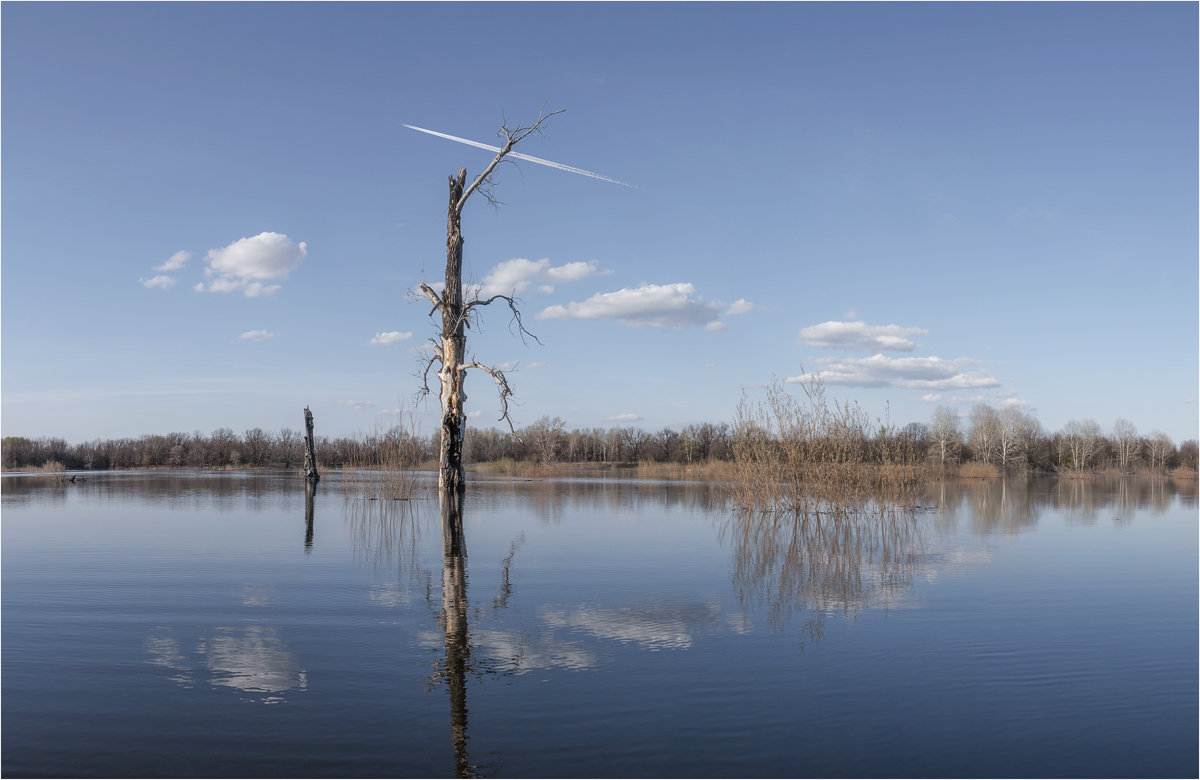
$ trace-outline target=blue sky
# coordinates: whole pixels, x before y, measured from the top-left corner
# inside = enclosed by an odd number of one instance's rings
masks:
[[[497,210],[473,196],[463,216],[468,281],[516,290],[537,345],[514,337],[502,310],[489,314],[468,344],[479,361],[511,366],[518,426],[557,414],[572,428],[632,424],[649,429],[732,419],[740,396],[772,380],[822,373],[831,394],[895,422],[928,421],[937,405],[1021,404],[1053,432],[1073,418],[1096,420],[1106,432],[1119,416],[1178,440],[1197,436],[1198,321],[1196,3],[775,4],[68,4],[6,2],[0,10],[2,101],[2,433],[76,440],[220,428],[300,428],[308,404],[323,435],[353,434],[395,424],[398,410],[413,409],[423,433],[433,432],[436,399],[414,406],[423,347],[437,328],[407,290],[442,278],[448,176],[463,165],[473,177],[492,154],[403,127],[408,124],[491,144],[504,116],[528,124],[543,110],[567,109],[519,151],[635,184],[635,189],[524,162],[500,169]],[[478,374],[467,383],[472,425],[493,426],[499,409],[491,379]]]

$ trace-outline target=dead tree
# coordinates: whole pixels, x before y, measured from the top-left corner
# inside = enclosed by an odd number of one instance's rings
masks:
[[[316,484],[319,480],[319,475],[316,464],[315,448],[313,432],[313,416],[307,405],[304,410],[305,426],[304,453],[304,462],[303,471],[306,482],[311,486]]]
[[[446,253],[445,286],[440,294],[424,282],[419,288],[433,304],[430,315],[440,311],[442,318],[440,338],[433,343],[433,354],[423,372],[423,395],[430,392],[428,375],[435,362],[439,365],[441,415],[439,465],[439,488],[443,493],[460,490],[464,484],[465,475],[462,459],[462,450],[465,431],[465,377],[468,369],[477,369],[491,376],[496,383],[500,395],[501,414],[499,419],[513,427],[508,411],[508,398],[513,394],[503,371],[468,358],[466,351],[466,330],[481,308],[500,300],[507,303],[519,334],[537,339],[523,327],[519,310],[513,297],[500,294],[481,299],[477,292],[465,298],[462,283],[463,238],[461,231],[462,209],[470,196],[478,190],[492,205],[499,205],[493,195],[493,174],[497,166],[520,141],[541,129],[544,122],[561,110],[540,116],[531,126],[510,127],[506,121],[497,133],[505,141],[490,164],[467,186],[467,170],[461,167],[456,176],[449,177],[449,198]]]

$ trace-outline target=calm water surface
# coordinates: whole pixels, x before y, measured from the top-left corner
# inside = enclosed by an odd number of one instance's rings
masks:
[[[4,776],[692,776],[1197,776],[1197,494],[1195,482],[1044,480],[937,484],[916,512],[842,519],[738,518],[703,486],[598,479],[472,482],[463,509],[464,543],[445,547],[437,501],[366,501],[327,476],[310,502],[296,475],[181,472],[92,474],[82,485],[23,475],[2,480],[2,769]]]

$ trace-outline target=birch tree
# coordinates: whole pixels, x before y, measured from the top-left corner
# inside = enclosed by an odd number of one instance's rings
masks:
[[[439,455],[439,488],[443,493],[461,489],[464,483],[463,446],[466,419],[465,406],[466,399],[465,381],[468,370],[475,369],[487,374],[495,381],[499,394],[502,420],[515,432],[508,410],[508,400],[512,394],[506,375],[501,369],[478,362],[467,355],[466,331],[482,309],[498,301],[507,304],[519,335],[536,339],[522,324],[521,315],[513,296],[497,294],[484,299],[476,292],[465,296],[462,283],[463,239],[461,228],[462,211],[470,196],[477,192],[495,206],[499,205],[493,194],[495,168],[513,151],[515,146],[531,134],[540,132],[544,123],[562,110],[542,115],[530,126],[511,126],[506,120],[497,133],[504,142],[496,155],[481,173],[468,185],[466,168],[460,168],[456,175],[449,177],[449,197],[446,250],[445,284],[440,293],[424,282],[419,289],[434,305],[429,314],[441,313],[441,329],[423,373],[423,394],[429,394],[429,373],[434,364],[438,365],[439,394],[441,410]]]
[[[1002,408],[999,414],[1000,427],[998,445],[999,459],[1003,468],[1021,464],[1027,460],[1030,447],[1037,434],[1039,425],[1036,419],[1014,406]]]
[[[1140,443],[1136,426],[1128,420],[1123,418],[1119,418],[1114,422],[1112,438],[1117,454],[1119,469],[1128,470],[1139,453]]]
[[[956,412],[949,407],[939,406],[935,411],[929,430],[933,443],[933,452],[937,457],[940,465],[944,466],[948,463],[954,463],[957,459],[961,444],[961,433],[959,427],[959,422]]]
[[[975,452],[976,458],[987,464],[991,464],[996,457],[1001,436],[1001,422],[994,408],[984,403],[977,403],[971,413],[971,427],[968,437],[968,443]]]

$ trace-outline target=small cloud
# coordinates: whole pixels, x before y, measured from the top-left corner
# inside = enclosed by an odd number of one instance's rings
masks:
[[[394,409],[382,409],[377,412],[378,415],[389,416],[402,416],[408,411],[403,408],[396,408]]]
[[[1000,403],[1001,408],[1008,408],[1013,407],[1021,409],[1030,409],[1034,406],[1031,401],[1014,398],[1007,398]]]
[[[804,382],[819,379],[826,384],[863,387],[895,387],[904,389],[937,391],[979,389],[999,386],[999,381],[986,371],[964,371],[967,367],[977,364],[976,360],[964,358],[946,360],[935,356],[923,357],[895,358],[877,354],[869,358],[857,359],[823,358],[819,362],[826,366],[819,371],[787,378],[788,383]]]
[[[754,311],[758,306],[744,299],[739,299],[729,306],[725,313],[728,316],[736,316]]]
[[[858,315],[854,309],[849,309],[843,314],[843,319],[849,321],[858,320]]]
[[[953,396],[949,399],[951,403],[960,404],[969,404],[986,403],[987,399],[984,395],[980,394],[970,396]]]
[[[250,341],[255,342],[275,338],[278,334],[265,330],[253,330],[244,332],[238,337],[237,341]]]
[[[715,368],[719,365],[715,362],[712,362],[703,364],[704,369],[705,368],[709,368],[710,369]]]
[[[918,345],[907,337],[911,335],[926,335],[928,331],[920,328],[895,325],[872,326],[860,321],[841,322],[837,321],[829,321],[801,329],[799,336],[804,343],[814,346],[843,349],[899,351],[911,351]]]
[[[919,400],[930,403],[935,403],[941,401],[943,397],[941,394],[933,393],[927,393],[929,394],[922,395]]]
[[[535,362],[527,364],[526,368],[529,369],[544,367],[548,365],[548,362]]]
[[[545,294],[553,292],[556,285],[591,277],[607,275],[612,272],[599,269],[595,263],[579,261],[566,263],[559,266],[550,266],[550,260],[545,258],[535,261],[523,258],[515,258],[500,263],[491,270],[480,285],[470,287],[467,292],[484,299],[495,295],[514,295],[523,292],[533,284],[538,283],[537,292]]]
[[[625,288],[614,292],[598,293],[585,301],[547,307],[537,315],[539,319],[612,319],[631,327],[643,327],[679,329],[699,325],[707,326],[717,321],[721,307],[717,304],[703,301],[691,283],[674,283],[665,285],[645,284],[636,288]]]
[[[475,410],[467,412],[466,417],[470,419],[476,419],[482,417],[484,413],[482,410]]]
[[[223,248],[210,250],[208,254],[208,266],[205,270],[205,276],[213,279],[206,287],[202,284],[193,288],[199,291],[206,289],[210,292],[227,292],[242,291],[246,297],[262,297],[270,295],[280,289],[280,284],[264,284],[265,281],[283,280],[302,263],[307,254],[306,242],[295,243],[284,234],[265,232],[256,236],[240,239]]]
[[[358,411],[370,409],[375,405],[370,402],[363,402],[352,400],[342,400],[337,402],[338,404],[346,406]]]
[[[377,332],[375,336],[368,343],[373,346],[384,346],[400,342],[411,338],[412,332],[389,331],[391,332]]]
[[[635,422],[643,420],[643,417],[639,415],[631,413],[624,414],[619,414],[606,418],[608,421],[622,423]]]
[[[724,323],[719,321],[714,321],[705,326],[705,330],[714,332],[726,330],[728,326]]]
[[[173,271],[181,269],[184,265],[191,257],[191,252],[181,250],[171,255],[166,262],[161,265],[154,268],[154,270],[163,271]]]
[[[147,279],[139,279],[139,281],[145,288],[155,288],[168,289],[177,283],[175,278],[165,275],[157,275]]]

